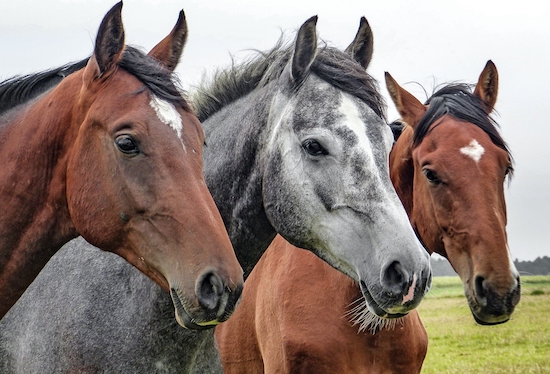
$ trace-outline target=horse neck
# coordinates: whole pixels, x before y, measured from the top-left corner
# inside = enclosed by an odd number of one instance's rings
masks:
[[[0,129],[0,157],[3,163],[0,175],[0,198],[2,209],[0,220],[0,291],[0,317],[10,308],[12,299],[24,291],[55,251],[64,243],[77,235],[70,223],[69,214],[65,197],[65,167],[67,146],[66,141],[70,130],[61,126],[70,122],[70,107],[61,103],[61,90],[55,90],[9,114],[11,121]],[[64,84],[63,97],[72,97],[68,86]]]
[[[223,219],[237,257],[247,277],[276,235],[276,231],[269,222],[264,209],[262,195],[262,173],[261,160],[262,148],[269,131],[268,123],[269,105],[271,98],[264,90],[259,90],[225,107],[203,122],[207,145],[204,149],[204,170],[206,182]],[[253,105],[259,102],[266,105]]]

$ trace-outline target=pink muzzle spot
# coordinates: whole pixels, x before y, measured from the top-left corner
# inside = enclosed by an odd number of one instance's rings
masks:
[[[407,294],[403,297],[403,300],[402,305],[414,299],[414,294],[417,278],[416,272],[414,275],[413,273],[413,281],[409,289]]]

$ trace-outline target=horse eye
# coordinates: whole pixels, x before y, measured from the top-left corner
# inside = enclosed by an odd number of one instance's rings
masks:
[[[435,172],[429,169],[426,168],[422,170],[423,173],[426,177],[430,183],[436,185],[441,183],[441,180],[440,180]]]
[[[140,151],[136,142],[131,136],[127,135],[120,135],[115,139],[115,143],[118,149],[123,153],[130,155],[134,155],[139,153]]]
[[[313,156],[315,156],[328,155],[328,151],[318,142],[312,139],[308,139],[303,142],[302,146],[306,151],[308,153]]]

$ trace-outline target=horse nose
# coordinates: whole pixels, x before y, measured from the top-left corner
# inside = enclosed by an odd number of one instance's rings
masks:
[[[202,274],[197,281],[196,286],[196,293],[198,301],[200,305],[210,311],[218,310],[217,309],[225,289],[223,282],[220,276],[216,273],[212,271],[209,271]]]
[[[500,296],[492,287],[489,281],[483,275],[477,275],[474,280],[475,298],[478,304],[483,308],[485,312],[496,316],[500,315],[511,314],[518,303],[520,298],[520,286],[519,277],[514,278],[513,284],[505,294]]]
[[[476,299],[479,305],[483,307],[487,306],[487,295],[489,291],[488,291],[485,278],[479,275],[475,277],[474,286],[475,287]]]
[[[381,283],[384,290],[386,292],[393,296],[401,295],[405,293],[408,289],[410,284],[410,277],[409,273],[405,267],[398,261],[392,261],[386,268],[382,270],[381,279]]]

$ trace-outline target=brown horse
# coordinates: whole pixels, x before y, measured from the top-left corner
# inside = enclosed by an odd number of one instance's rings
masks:
[[[520,298],[520,279],[509,252],[506,230],[507,217],[504,193],[504,183],[509,173],[513,171],[512,160],[508,147],[497,130],[496,124],[490,115],[496,102],[498,89],[498,72],[492,61],[488,61],[472,94],[468,86],[455,84],[441,88],[424,105],[399,85],[387,72],[386,83],[391,97],[406,124],[390,155],[390,175],[397,192],[404,205],[414,229],[430,253],[435,252],[447,258],[463,282],[466,296],[474,318],[479,324],[490,325],[508,321]]]
[[[125,45],[120,2],[106,14],[99,28],[93,54],[84,68],[68,76],[55,88],[0,115],[0,207],[0,318],[6,314],[50,258],[63,244],[80,235],[96,246],[120,255],[171,293],[179,324],[191,328],[203,328],[223,321],[230,315],[240,295],[243,277],[221,218],[203,178],[201,157],[204,134],[200,124],[172,79],[172,71],[178,62],[187,37],[187,26],[182,12],[173,31],[147,55]],[[17,85],[16,78],[1,85]]]
[[[359,286],[304,251],[296,248],[278,236],[247,279],[241,305],[231,320],[217,328],[216,335],[226,373],[420,373],[427,350],[427,334],[416,310],[392,325],[380,322],[365,312],[364,302],[350,309],[360,299]],[[463,110],[453,110],[453,102],[445,104],[452,106],[443,117],[426,113],[434,120],[414,144],[413,137],[422,127],[417,125],[424,116],[411,117],[411,113],[427,109],[387,76],[388,87],[400,113],[410,126],[406,127],[390,154],[390,167],[392,179],[417,231],[429,250],[447,254],[429,234],[443,222],[447,222],[446,231],[453,233],[455,229],[461,233],[461,239],[474,234],[476,246],[462,240],[462,257],[472,252],[472,261],[479,277],[489,280],[473,290],[481,294],[472,310],[477,321],[483,324],[492,324],[507,321],[519,299],[519,281],[505,245],[497,247],[498,242],[505,243],[505,211],[503,184],[506,175],[511,169],[511,156],[489,117],[496,99],[496,69],[490,61],[483,71],[473,95],[463,86],[449,86],[437,92],[430,101],[434,110],[440,105],[438,98],[450,94],[473,101],[472,106],[463,104]],[[414,217],[410,196],[414,196],[414,204],[426,208],[446,204],[446,209],[437,209],[437,216]],[[419,150],[425,147],[432,152],[431,164],[418,162]],[[458,188],[452,185],[453,175],[467,176],[468,171],[475,174]],[[468,207],[471,221],[457,220],[461,204]],[[479,252],[479,246],[493,241],[495,245],[487,249],[487,257]],[[483,287],[504,290],[499,299]],[[460,258],[448,256],[455,269],[460,270]],[[442,244],[451,244],[456,252],[458,243],[447,237]],[[434,189],[450,188],[454,189],[434,195]],[[473,138],[484,148],[484,152],[473,146]],[[481,266],[494,260],[490,268]],[[494,225],[495,218],[502,226]],[[481,302],[485,309],[476,307]],[[478,195],[487,202],[480,202]],[[478,156],[487,158],[481,162]],[[446,178],[439,182],[435,178]],[[445,157],[439,160],[433,156]]]
[[[350,278],[335,270],[309,252],[293,246],[278,235],[260,260],[246,281],[241,303],[230,320],[216,327],[216,336],[225,374],[288,373],[419,373],[427,351],[428,336],[415,309],[400,320],[379,327],[361,326],[371,314],[365,315],[366,307],[357,284]],[[350,304],[356,305],[357,313],[350,314]]]

